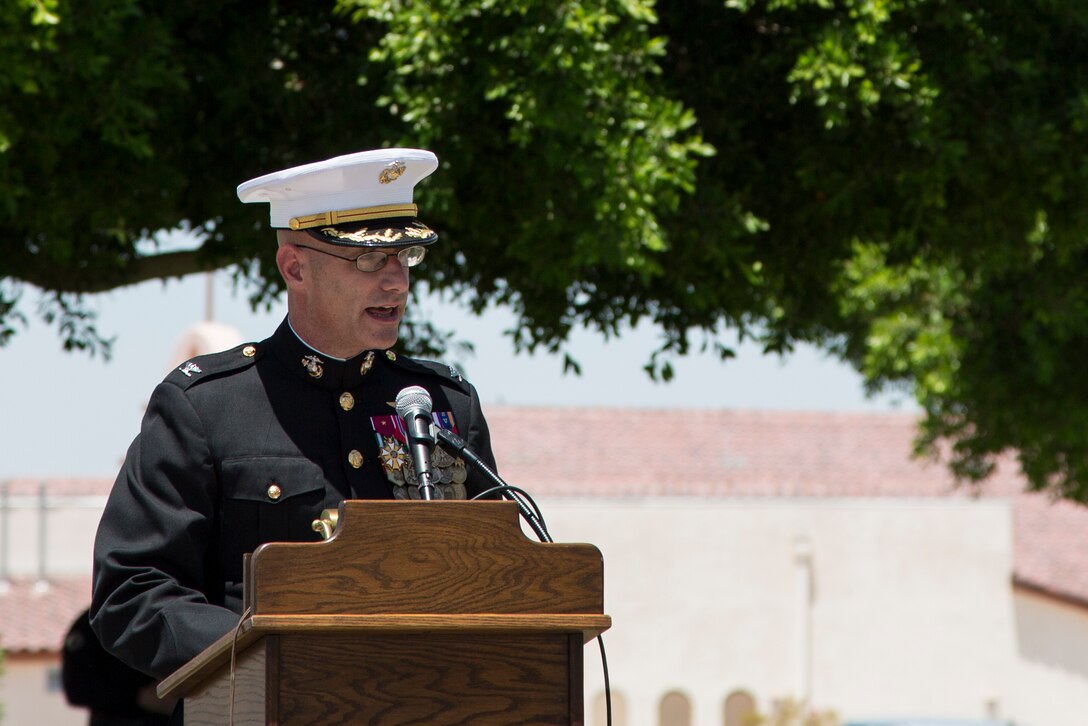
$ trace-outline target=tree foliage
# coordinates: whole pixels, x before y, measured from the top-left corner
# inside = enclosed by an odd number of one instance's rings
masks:
[[[27,282],[44,290],[38,313],[59,326],[69,347],[102,347],[80,295],[148,279],[237,264],[260,298],[279,291],[263,211],[236,202],[233,185],[267,171],[364,148],[397,144],[432,147],[443,165],[419,190],[418,201],[444,240],[418,279],[477,310],[496,302],[516,311],[515,346],[562,351],[571,329],[586,326],[610,337],[647,318],[662,330],[662,347],[647,369],[668,378],[670,359],[702,344],[729,356],[723,334],[735,329],[779,353],[810,340],[855,365],[873,390],[890,386],[912,391],[924,410],[919,448],[950,441],[952,468],[965,479],[984,478],[1001,454],[1014,452],[1032,485],[1088,502],[1088,387],[1078,369],[1088,344],[1085,287],[1088,180],[1088,6],[1051,0],[694,0],[654,3],[649,0],[331,0],[327,6],[295,0],[268,3],[122,0],[16,0],[0,9],[0,226],[7,240],[0,266],[0,341],[19,328]],[[181,227],[204,240],[195,252],[156,251],[156,232]],[[424,321],[415,320],[410,346],[445,340]]]

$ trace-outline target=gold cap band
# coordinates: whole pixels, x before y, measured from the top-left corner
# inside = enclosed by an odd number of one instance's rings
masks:
[[[333,211],[300,217],[294,217],[289,220],[289,225],[292,230],[306,229],[319,226],[343,224],[376,219],[402,217],[417,217],[418,207],[414,204],[390,204],[378,206],[339,211]]]

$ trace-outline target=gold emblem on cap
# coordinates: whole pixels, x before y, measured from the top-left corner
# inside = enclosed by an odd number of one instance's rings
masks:
[[[268,498],[273,501],[277,501],[282,495],[282,490],[277,484],[273,483],[268,487],[266,494]]]
[[[256,353],[256,348],[252,345],[248,345],[243,348],[242,353],[243,356],[249,358],[254,357]]]
[[[386,350],[385,354],[388,360],[392,361],[396,361],[397,357],[396,353],[391,350]]]
[[[400,160],[396,160],[386,166],[379,175],[379,182],[382,184],[388,184],[396,180],[404,173],[406,166],[404,162]]]
[[[357,469],[361,467],[363,463],[363,455],[358,450],[352,449],[348,455],[348,460],[351,466]]]
[[[349,392],[343,392],[339,399],[339,404],[344,411],[350,411],[354,406],[355,401],[353,395]]]
[[[368,351],[361,364],[360,369],[360,373],[365,376],[371,369],[375,359],[375,355],[374,351]]]
[[[323,361],[315,355],[310,355],[302,358],[301,363],[303,367],[307,370],[312,377],[317,378],[321,378],[323,374]]]

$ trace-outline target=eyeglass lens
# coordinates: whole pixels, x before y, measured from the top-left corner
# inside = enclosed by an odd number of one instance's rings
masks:
[[[381,251],[373,251],[361,255],[355,259],[356,265],[359,270],[365,272],[373,272],[382,269],[387,263],[391,255]],[[396,253],[396,257],[402,266],[406,268],[414,267],[422,262],[426,253],[426,248],[422,246],[412,246],[403,249]]]

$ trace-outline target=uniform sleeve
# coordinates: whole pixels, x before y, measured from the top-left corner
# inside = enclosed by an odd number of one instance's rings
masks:
[[[88,613],[84,610],[71,625],[64,641],[61,653],[61,681],[65,698],[70,705],[87,707],[96,713],[136,718],[147,713],[139,707],[137,696],[139,689],[154,682],[151,678],[128,667],[104,651],[90,627]]]
[[[481,407],[478,394],[474,386],[468,383],[469,395],[469,424],[466,431],[461,433],[469,448],[474,453],[493,471],[497,473],[497,468],[494,454],[492,450],[489,429]],[[467,486],[469,497],[474,496],[495,485],[482,474],[470,467],[470,471]]]
[[[101,519],[94,547],[94,579],[90,622],[104,647],[132,667],[161,679],[170,674],[236,625],[239,616],[227,608],[211,604],[207,596],[215,577],[211,548],[215,540],[218,493],[216,474],[202,424],[182,389],[171,383],[161,383],[153,393],[139,433],[128,452]]]

